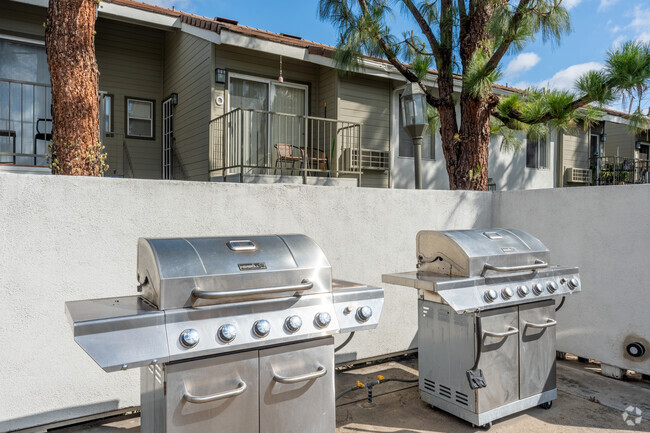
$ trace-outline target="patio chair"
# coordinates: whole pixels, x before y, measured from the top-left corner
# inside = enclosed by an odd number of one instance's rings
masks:
[[[309,147],[307,150],[307,154],[310,168],[315,168],[319,170],[327,170],[328,166],[327,153],[319,149]]]
[[[289,144],[282,143],[278,143],[274,145],[276,150],[277,156],[274,169],[274,174],[276,174],[279,165],[281,176],[284,172],[284,169],[288,163],[291,163],[291,173],[293,176],[293,172],[295,169],[295,163],[300,161],[300,168],[302,168],[304,156],[304,150],[300,149],[301,156],[294,156],[293,151],[293,146]]]

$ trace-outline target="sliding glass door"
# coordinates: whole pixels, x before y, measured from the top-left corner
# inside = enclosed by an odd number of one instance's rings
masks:
[[[277,144],[287,144],[292,146],[295,156],[300,156],[300,150],[305,144],[305,120],[302,116],[306,116],[307,86],[282,83],[260,78],[231,74],[229,80],[229,106],[230,111],[240,108],[244,110],[239,120],[243,123],[230,132],[230,151],[229,162],[233,165],[239,165],[241,156],[244,160],[244,165],[252,167],[244,171],[249,174],[266,174],[274,166],[277,156]]]

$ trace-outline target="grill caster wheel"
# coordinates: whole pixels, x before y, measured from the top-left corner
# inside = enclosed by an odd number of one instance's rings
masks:
[[[538,406],[541,408],[547,410],[551,408],[552,406],[552,401],[549,401],[544,403]]]
[[[578,358],[578,362],[583,363],[589,363],[589,358],[579,357]]]

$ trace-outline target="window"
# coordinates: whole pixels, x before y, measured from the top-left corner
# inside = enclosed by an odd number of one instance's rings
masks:
[[[531,168],[543,169],[548,168],[548,151],[547,138],[545,137],[534,138],[529,136],[527,137],[526,160],[526,167]]]
[[[413,157],[413,141],[407,132],[403,128],[403,120],[401,115],[399,115],[399,157]],[[425,133],[422,144],[422,158],[425,159],[435,160],[435,131],[428,129]]]
[[[127,137],[135,138],[154,139],[154,101],[141,99],[126,98],[126,109]]]
[[[102,104],[103,102],[102,108],[103,122],[104,133],[110,133],[114,132],[113,129],[113,95],[109,94],[104,94]]]

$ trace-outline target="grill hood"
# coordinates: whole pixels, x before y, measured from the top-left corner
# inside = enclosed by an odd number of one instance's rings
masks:
[[[138,279],[143,297],[161,310],[236,302],[247,300],[265,299],[290,296],[295,293],[312,294],[331,292],[331,267],[321,249],[309,237],[302,235],[274,235],[270,236],[150,239],[140,238],[138,244]]]
[[[416,237],[418,267],[421,272],[439,274],[465,278],[482,276],[495,267],[512,269],[518,266],[528,266],[538,264],[548,264],[550,259],[550,252],[538,239],[520,229],[499,229],[480,230],[420,231]]]

